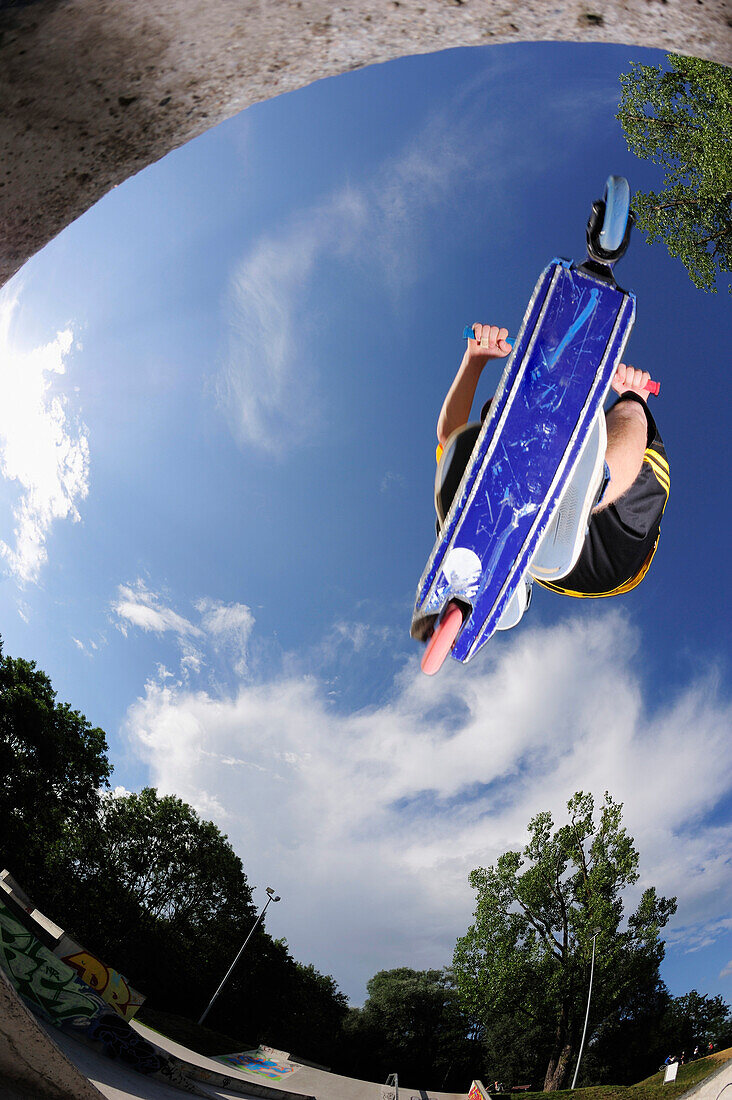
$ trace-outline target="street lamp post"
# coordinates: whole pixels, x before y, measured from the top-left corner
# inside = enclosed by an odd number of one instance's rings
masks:
[[[238,962],[256,928],[262,920],[270,903],[273,902],[279,902],[281,898],[275,895],[274,891],[271,887],[267,887],[266,890],[268,897],[267,901],[241,947],[237,955],[213,996],[205,1009],[198,1022],[199,1026],[202,1025],[213,1005]]]
[[[587,1007],[582,1036],[581,1042],[571,1089],[574,1090],[576,1083],[585,1040],[586,1033],[589,1016],[592,988],[594,969],[596,939],[599,934],[600,929],[593,930],[592,941],[592,955]]]

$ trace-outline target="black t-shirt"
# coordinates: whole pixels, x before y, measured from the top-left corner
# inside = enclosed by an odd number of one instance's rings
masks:
[[[641,471],[630,489],[618,500],[591,516],[588,530],[580,556],[573,570],[557,584],[539,581],[543,586],[559,593],[576,596],[598,597],[615,595],[628,591],[641,581],[648,568],[659,538],[661,519],[669,493],[670,482],[668,462],[665,449],[652,414],[646,403],[634,393],[623,394],[619,400],[635,400],[643,407],[648,425],[647,444]]]

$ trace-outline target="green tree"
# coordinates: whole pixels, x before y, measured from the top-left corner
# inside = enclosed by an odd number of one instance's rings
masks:
[[[151,1008],[185,1015],[197,1021],[259,916],[241,861],[214,822],[202,820],[192,807],[175,796],[160,796],[156,790],[147,787],[138,793],[103,797],[95,826],[68,834],[66,852],[70,872],[64,898],[57,898],[58,909],[66,908],[68,924],[86,945],[123,972],[133,985],[146,994]],[[284,940],[273,940],[260,923],[205,1023],[226,1034],[239,1035],[245,1045],[259,1041],[305,1054],[309,1058],[326,1060],[348,1008],[333,979],[293,959]]]
[[[580,1084],[631,1085],[653,1074],[671,1050],[675,1050],[675,1042],[668,1048],[666,1021],[672,999],[664,983],[659,980],[656,984],[638,988],[601,1022],[594,1031],[591,1044],[584,1051],[579,1079]]]
[[[712,997],[691,990],[688,994],[670,999],[663,1022],[662,1041],[665,1054],[671,1051],[678,1053],[684,1050],[688,1059],[697,1044],[703,1047],[706,1054],[706,1044],[711,1040],[717,1048],[726,1044],[732,1030],[732,1019],[730,1015],[730,1006],[719,995]]]
[[[104,731],[91,725],[84,716],[67,704],[58,702],[49,677],[32,661],[4,656],[0,641],[0,821],[1,825],[0,858],[32,895],[47,888],[59,844],[66,830],[75,830],[96,819],[99,802],[99,788],[107,785],[112,770],[107,758],[107,747]]]
[[[655,989],[665,946],[658,933],[675,910],[675,900],[658,897],[653,887],[645,890],[635,911],[624,921],[623,891],[638,880],[639,856],[621,821],[622,807],[606,794],[595,823],[593,796],[579,792],[567,802],[569,822],[555,829],[550,812],[539,813],[529,824],[529,840],[523,851],[506,851],[492,867],[473,870],[469,879],[478,896],[474,923],[457,943],[453,965],[464,1009],[481,1028],[485,1046],[487,1075],[527,1083],[542,1081],[544,1092],[561,1088],[577,1055],[586,1004],[593,934],[597,932],[595,971],[589,1037],[612,1013],[621,1013],[641,989]]]
[[[310,964],[302,964],[293,959],[284,940],[262,942],[258,953],[242,960],[242,968],[232,986],[230,997],[221,1009],[233,1019],[249,1021],[248,1030],[258,1041],[281,1048],[314,1062],[331,1067],[338,1054],[338,1040],[344,1020],[348,1013],[347,999],[331,976],[321,974]]]
[[[219,829],[176,796],[160,796],[151,788],[119,797],[106,791],[111,773],[104,733],[67,705],[58,703],[48,676],[32,662],[3,656],[0,642],[0,867],[7,866],[43,911],[98,956],[122,972],[147,997],[150,1007],[197,1019],[258,916],[241,862]],[[273,941],[260,924],[214,1011],[225,1031],[240,1035],[245,1046],[255,1037],[289,1046],[325,1060],[347,1012],[346,1001],[333,980],[293,960],[284,941]]]
[[[670,54],[667,58],[670,69],[632,63],[632,71],[621,75],[622,95],[617,117],[623,126],[630,151],[663,167],[665,174],[663,191],[636,194],[632,202],[638,226],[647,236],[648,244],[659,238],[665,242],[670,255],[680,257],[696,287],[715,292],[717,275],[732,270],[732,70],[713,62]]]
[[[68,829],[62,851],[69,871],[63,895],[53,898],[54,912],[90,948],[109,960],[160,1007],[179,1006],[183,991],[190,997],[195,986],[200,1001],[216,975],[222,976],[231,959],[233,945],[257,917],[242,864],[224,835],[212,822],[202,820],[190,806],[175,796],[159,796],[154,788],[145,788],[141,792],[117,796],[110,793],[101,798],[97,818],[82,829]]]
[[[355,1068],[348,1071],[382,1079],[392,1072],[398,1073],[400,1081],[416,1086],[440,1089],[446,1087],[464,1088],[475,1054],[474,1044],[469,1039],[470,1022],[461,1010],[457,991],[450,972],[445,970],[418,971],[403,967],[377,973],[367,984],[368,997],[362,1010],[353,1010],[345,1028],[347,1057],[354,1059]]]

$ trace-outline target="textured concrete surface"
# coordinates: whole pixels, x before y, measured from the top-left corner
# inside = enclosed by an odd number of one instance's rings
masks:
[[[22,1003],[4,972],[0,969],[0,1095],[6,1100],[102,1100],[102,1094],[75,1067],[64,1055]]]
[[[70,1035],[61,1033],[56,1036],[56,1040],[83,1076],[91,1082],[105,1100],[184,1100],[202,1096],[211,1097],[210,1090],[192,1083],[192,1091],[183,1091],[164,1082],[142,1075],[118,1060],[113,1060],[81,1043]],[[217,1100],[256,1100],[255,1097],[223,1091]]]
[[[278,1083],[271,1082],[267,1083],[261,1078],[244,1070],[238,1070],[191,1051],[136,1021],[132,1021],[131,1026],[150,1043],[162,1051],[184,1062],[195,1079],[204,1081],[224,1074],[244,1087],[263,1085],[262,1092],[272,1099],[279,1091],[284,1100],[297,1100],[301,1097],[305,1100],[382,1100],[382,1084],[343,1076],[313,1067],[299,1064],[295,1072]],[[459,1094],[420,1090],[399,1084],[400,1100],[465,1100],[466,1093]],[[214,1090],[213,1095],[222,1096],[230,1094],[226,1088],[220,1092]],[[202,1072],[197,1076],[196,1068]]]
[[[402,56],[460,46],[539,40],[630,43],[732,63],[732,0],[339,0],[75,0],[0,0],[0,286],[34,253],[110,189],[166,153],[252,103],[301,87],[317,79]]]
[[[729,1051],[723,1051],[709,1057],[720,1062],[720,1067],[718,1071],[708,1078],[699,1086],[686,1092],[678,1100],[720,1100],[724,1100],[732,1095],[732,1060],[721,1061],[727,1058]]]

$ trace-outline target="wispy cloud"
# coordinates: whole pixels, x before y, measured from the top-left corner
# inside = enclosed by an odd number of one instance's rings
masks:
[[[230,316],[231,334],[228,359],[215,384],[220,407],[225,410],[235,435],[242,442],[276,455],[300,443],[317,429],[320,413],[307,345],[313,334],[311,324],[302,314],[303,291],[318,260],[324,255],[341,250],[356,239],[359,226],[366,221],[367,213],[363,196],[346,190],[292,222],[282,235],[261,240],[239,266],[232,283]]]
[[[111,610],[118,629],[126,636],[131,628],[161,636],[169,634],[174,637],[180,651],[180,670],[184,680],[201,673],[207,666],[206,650],[227,656],[235,673],[240,676],[245,673],[247,666],[247,643],[255,620],[249,607],[240,603],[227,604],[221,601],[204,598],[195,601],[194,607],[199,616],[197,623],[175,610],[161,594],[150,589],[142,578],[132,583],[118,585],[117,599],[112,601]],[[164,681],[173,675],[161,664],[159,678]],[[81,643],[74,639],[81,649]]]
[[[15,545],[0,539],[0,551],[9,569],[21,583],[36,582],[48,555],[46,545],[49,532],[55,520],[80,520],[78,503],[87,496],[89,487],[89,447],[87,431],[63,394],[54,391],[54,381],[65,373],[74,338],[71,328],[60,332],[50,342],[27,349],[21,348],[13,336],[13,317],[18,307],[19,291],[16,283],[14,290],[6,289],[0,293],[0,475],[19,487],[19,498],[13,509]]]
[[[393,296],[417,279],[426,259],[421,250],[425,216],[436,207],[455,201],[466,181],[487,173],[495,182],[508,168],[500,159],[474,148],[476,104],[466,113],[462,97],[448,109],[435,114],[401,151],[366,178],[341,189],[293,217],[278,233],[264,235],[242,260],[232,280],[229,303],[231,334],[228,358],[215,384],[218,399],[240,443],[280,455],[313,435],[324,414],[315,354],[312,349],[322,318],[313,318],[308,307],[308,289],[317,269],[326,263],[342,265],[345,274],[357,268],[371,271]],[[503,127],[494,121],[492,131],[493,155],[505,136]]]
[[[201,807],[219,805],[233,843],[246,857],[249,876],[273,878],[299,919],[289,941],[297,954],[336,974],[345,987],[355,991],[374,970],[392,965],[438,966],[449,959],[455,937],[468,927],[473,900],[466,878],[471,868],[491,862],[506,846],[522,844],[527,822],[539,809],[549,808],[561,819],[566,800],[575,790],[610,791],[625,803],[625,820],[641,851],[642,881],[680,898],[678,928],[688,927],[704,915],[709,935],[732,908],[732,826],[703,822],[732,787],[732,757],[727,746],[732,709],[714,679],[688,684],[666,707],[649,714],[635,656],[639,640],[620,614],[608,614],[554,628],[522,631],[466,670],[450,662],[436,679],[422,677],[413,661],[396,679],[389,697],[378,705],[345,713],[332,709],[325,680],[293,668],[264,682],[241,682],[232,693],[211,695],[152,679],[127,716],[127,732],[158,787]]]
[[[180,636],[200,636],[202,631],[188,620],[163,603],[160,595],[148,589],[144,581],[140,579],[131,584],[120,585],[118,589],[118,598],[112,603],[112,610],[119,620],[118,626],[124,635],[130,626],[159,635],[170,632]]]
[[[209,599],[199,599],[195,605],[201,617],[201,629],[211,640],[212,644],[217,651],[225,651],[231,655],[234,671],[241,676],[245,672],[247,665],[247,644],[254,625],[254,617],[249,607],[241,603],[227,604]]]
[[[339,319],[318,314],[316,280],[336,271],[345,284],[352,283],[354,272],[366,273],[370,285],[382,287],[382,308],[398,307],[404,291],[430,270],[430,221],[443,228],[450,223],[450,211],[463,208],[462,232],[465,224],[465,209],[475,210],[478,222],[495,203],[493,225],[481,227],[488,250],[495,235],[511,231],[513,215],[518,216],[509,180],[547,173],[562,161],[567,129],[590,130],[607,111],[608,91],[602,81],[583,92],[583,111],[575,110],[576,91],[559,98],[553,86],[539,115],[532,111],[533,87],[522,89],[512,74],[516,62],[507,53],[470,73],[450,100],[434,111],[394,154],[293,216],[275,232],[264,233],[243,256],[232,278],[227,302],[231,333],[226,361],[214,384],[219,404],[239,443],[279,457],[314,436],[328,411],[318,363],[323,353],[318,335],[324,326],[337,333]],[[520,143],[511,120],[522,116]],[[535,149],[543,149],[540,162]]]
[[[380,492],[385,493],[394,487],[404,488],[405,480],[401,474],[390,471],[387,471],[383,477],[380,486]]]

